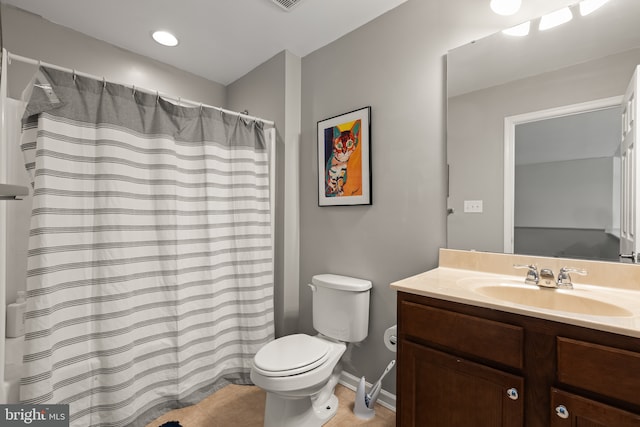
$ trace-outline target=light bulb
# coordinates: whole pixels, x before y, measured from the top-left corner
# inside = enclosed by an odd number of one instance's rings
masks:
[[[579,4],[579,8],[581,16],[586,16],[598,9],[608,2],[610,0],[584,0]]]
[[[550,29],[570,21],[573,17],[571,10],[567,7],[542,16],[540,20],[539,26],[539,30],[542,31]]]
[[[529,21],[518,25],[504,30],[503,29],[502,33],[507,35],[514,36],[523,37],[529,34],[531,22]]]
[[[491,9],[497,14],[506,16],[515,14],[520,8],[522,0],[491,0],[490,5]]]
[[[177,45],[178,41],[176,37],[172,34],[166,31],[156,31],[152,33],[153,39],[158,43],[167,46],[172,47]]]

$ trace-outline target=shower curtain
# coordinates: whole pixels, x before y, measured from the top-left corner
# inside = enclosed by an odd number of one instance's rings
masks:
[[[142,426],[168,410],[194,403],[228,383],[249,383],[250,361],[259,348],[273,337],[273,269],[268,156],[261,122],[251,121],[213,109],[180,107],[155,95],[41,66],[35,77],[23,122],[22,150],[33,181],[34,193],[29,243],[25,350],[21,397],[24,404],[59,403],[70,404],[71,426]]]

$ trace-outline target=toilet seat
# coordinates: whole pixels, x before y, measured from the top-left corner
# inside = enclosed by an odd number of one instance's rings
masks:
[[[280,377],[296,375],[310,371],[325,363],[329,357],[330,349],[329,343],[321,339],[304,334],[295,334],[279,338],[269,343],[259,350],[254,359],[254,368],[262,375],[270,377]]]

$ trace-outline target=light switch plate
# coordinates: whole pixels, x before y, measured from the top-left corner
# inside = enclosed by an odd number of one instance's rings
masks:
[[[483,211],[483,201],[481,200],[465,200],[464,203],[464,212],[467,213],[482,213]]]

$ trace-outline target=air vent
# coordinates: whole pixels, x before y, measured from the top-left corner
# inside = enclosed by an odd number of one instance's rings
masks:
[[[282,8],[287,11],[289,11],[295,6],[303,0],[272,0],[273,2]]]

